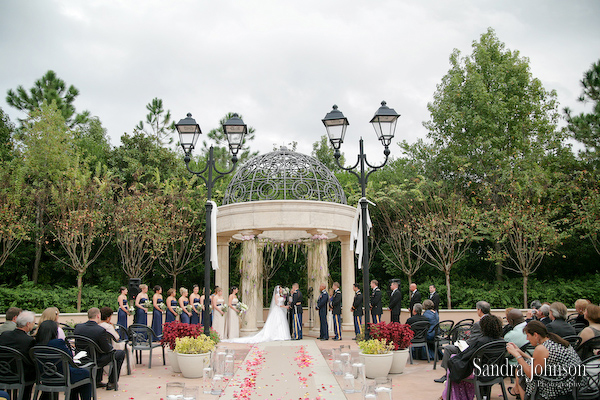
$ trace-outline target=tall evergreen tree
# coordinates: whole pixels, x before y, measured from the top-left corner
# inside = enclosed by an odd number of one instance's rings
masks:
[[[154,98],[151,102],[146,105],[146,109],[150,112],[146,116],[146,123],[151,131],[147,131],[144,121],[140,121],[136,128],[137,131],[142,132],[155,139],[157,144],[161,145],[165,144],[169,144],[173,142],[173,135],[175,131],[175,122],[171,120],[171,115],[170,110],[164,110],[162,99]]]
[[[54,102],[62,117],[70,127],[87,122],[90,115],[89,110],[77,115],[74,104],[75,98],[79,95],[79,91],[73,84],[67,88],[66,83],[56,75],[55,71],[49,70],[43,77],[37,80],[32,88],[27,92],[22,85],[19,85],[16,90],[8,89],[6,100],[8,104],[22,111],[29,113],[40,108],[44,102],[50,103]],[[19,119],[22,125],[27,119]]]

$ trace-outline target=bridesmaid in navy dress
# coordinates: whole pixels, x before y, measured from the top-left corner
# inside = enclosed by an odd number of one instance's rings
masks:
[[[129,312],[127,295],[129,290],[125,287],[123,285],[120,289],[120,294],[118,297],[118,319],[117,323],[123,327],[127,328],[128,318]],[[121,339],[124,339],[125,332],[120,331]]]
[[[199,288],[197,284],[193,284],[193,292],[190,296],[190,299],[189,297],[191,303],[194,307],[192,310],[192,314],[190,323],[193,324],[200,324],[200,314],[202,310],[200,306],[200,301]]]
[[[148,309],[143,305],[150,300],[149,299],[147,294],[148,290],[148,286],[144,284],[140,285],[141,292],[137,295],[135,303],[136,309],[136,323],[139,324],[147,325],[147,315]]]
[[[177,315],[175,308],[177,305],[177,301],[175,296],[175,292],[176,292],[174,288],[170,288],[167,292],[167,296],[166,303],[167,307],[166,314],[165,323],[176,321]]]
[[[183,311],[181,315],[180,316],[180,321],[183,323],[190,323],[191,316],[191,312],[186,309],[186,306],[189,305],[188,292],[188,291],[185,287],[181,287],[180,290],[179,306],[181,307]]]
[[[157,285],[154,287],[153,304],[153,310],[152,329],[159,338],[162,334],[163,312],[159,305],[163,302],[162,294],[162,290],[161,286]]]

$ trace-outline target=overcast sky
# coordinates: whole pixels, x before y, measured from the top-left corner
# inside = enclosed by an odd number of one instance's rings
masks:
[[[428,119],[427,103],[431,101],[436,87],[449,68],[448,58],[454,47],[469,55],[472,43],[491,26],[507,47],[529,57],[532,74],[543,82],[546,89],[555,89],[562,107],[582,108],[575,102],[581,91],[579,82],[584,71],[600,58],[600,1],[389,1],[327,0],[280,1],[75,0],[0,0],[0,105],[14,122],[25,115],[5,104],[6,91],[21,85],[28,89],[51,68],[69,85],[75,85],[81,92],[75,103],[78,111],[89,110],[101,120],[115,146],[124,132],[130,132],[147,113],[145,105],[158,96],[177,121],[190,111],[205,133],[218,126],[218,121],[229,111],[242,114],[245,122],[257,130],[252,149],[267,153],[275,146],[298,141],[298,151],[309,154],[313,143],[326,133],[321,121],[335,102],[351,123],[342,150],[348,160],[355,158],[359,137],[363,135],[370,160],[382,159],[382,152],[369,121],[383,99],[400,114],[395,142],[405,139],[411,142],[427,134],[421,123]],[[401,155],[394,144],[391,155]]]

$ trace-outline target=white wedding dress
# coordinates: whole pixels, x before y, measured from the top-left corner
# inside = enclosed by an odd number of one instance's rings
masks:
[[[291,340],[289,324],[287,318],[287,309],[283,307],[285,301],[284,297],[279,295],[279,287],[276,287],[274,291],[268,316],[262,329],[255,335],[226,340],[222,340],[222,342],[237,343],[260,343],[265,342]]]

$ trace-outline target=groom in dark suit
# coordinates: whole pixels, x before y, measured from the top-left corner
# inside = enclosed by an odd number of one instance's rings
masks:
[[[320,333],[319,340],[329,340],[329,335],[327,319],[327,310],[329,297],[324,284],[321,284],[319,288],[321,293],[317,301],[317,304],[315,308],[319,312],[320,328]]]
[[[303,315],[302,301],[303,299],[302,294],[299,289],[299,284],[295,282],[292,286],[292,297],[293,319],[293,332],[292,339],[297,340],[303,339],[302,324],[302,313]]]

